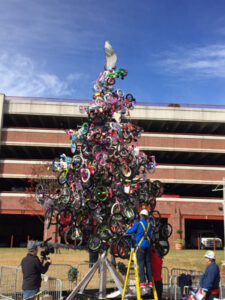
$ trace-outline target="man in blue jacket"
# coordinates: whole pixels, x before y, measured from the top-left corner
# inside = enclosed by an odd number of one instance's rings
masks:
[[[219,267],[216,265],[215,260],[215,255],[214,251],[207,251],[204,256],[207,264],[207,266],[204,273],[203,274],[200,279],[200,286],[202,290],[202,294],[206,297],[205,300],[212,300],[215,298],[219,298],[220,288],[219,290],[220,274]]]
[[[152,278],[151,257],[151,232],[152,226],[148,220],[148,212],[146,209],[142,209],[140,213],[140,221],[136,222],[132,227],[128,229],[127,233],[129,234],[136,233],[135,238],[135,243],[137,258],[139,274],[140,286],[142,288],[144,288],[146,283],[146,278],[147,275],[147,283],[148,287],[152,288]],[[146,275],[145,277],[145,268],[146,270]]]

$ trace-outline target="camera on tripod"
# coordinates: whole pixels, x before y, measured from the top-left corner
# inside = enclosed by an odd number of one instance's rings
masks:
[[[54,253],[54,248],[52,244],[48,244],[48,241],[52,239],[51,237],[47,239],[44,242],[40,243],[40,247],[42,247],[45,249],[43,250],[42,250],[40,254],[41,254],[41,258],[44,260],[46,260],[49,258],[47,257],[50,253]]]

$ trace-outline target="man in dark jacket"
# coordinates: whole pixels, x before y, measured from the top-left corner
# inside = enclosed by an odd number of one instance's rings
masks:
[[[23,276],[23,283],[22,287],[23,291],[23,299],[26,299],[34,295],[39,292],[41,285],[41,274],[42,274],[46,273],[48,269],[51,262],[50,258],[48,258],[46,263],[43,266],[43,261],[41,262],[37,256],[38,250],[37,243],[36,245],[33,241],[29,241],[28,246],[28,252],[27,256],[23,258],[21,263]]]
[[[205,271],[201,277],[200,282],[200,286],[202,290],[202,295],[206,297],[204,298],[207,300],[212,300],[215,298],[219,298],[220,291],[219,286],[220,278],[220,274],[219,267],[216,265],[215,260],[215,255],[214,251],[207,251],[204,256],[207,264]]]

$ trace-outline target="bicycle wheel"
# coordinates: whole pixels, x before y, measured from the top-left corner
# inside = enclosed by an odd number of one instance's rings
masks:
[[[123,214],[126,218],[130,219],[134,217],[135,217],[135,213],[133,208],[131,207],[133,206],[127,205],[129,206],[125,205],[124,204]]]
[[[113,239],[111,242],[110,247],[110,253],[115,257],[119,257],[117,250],[117,239]]]
[[[82,204],[82,203],[79,193],[73,192],[72,197],[72,201],[71,201],[73,206],[75,210],[79,210],[81,208]]]
[[[120,213],[121,211],[121,205],[120,207],[119,203],[114,203],[111,208],[111,215],[113,215],[117,213]]]
[[[89,210],[94,210],[98,207],[99,203],[98,202],[93,200],[89,200],[88,202],[87,200],[87,206],[91,209]]]
[[[96,229],[96,233],[101,239],[102,240],[107,240],[111,237],[110,236],[108,229],[108,224],[104,223],[100,224],[99,224]]]
[[[89,154],[88,148],[88,144],[87,141],[84,141],[81,145],[81,151],[84,157],[87,157]]]
[[[67,181],[68,177],[67,179],[68,171],[69,170],[64,170],[60,172],[58,177],[58,181],[60,185],[64,185]]]
[[[133,174],[132,175],[132,171],[131,169],[127,164],[123,163],[121,167],[119,168],[122,176],[125,178],[131,178]]]
[[[59,158],[55,158],[52,163],[51,166],[51,170],[54,172],[59,170],[60,166],[60,159]]]
[[[76,155],[74,156],[73,157],[73,161],[72,165],[73,163],[73,168],[76,170],[80,168],[82,161],[82,159],[80,155]]]
[[[156,197],[161,197],[163,193],[163,184],[158,180],[154,180],[156,181],[151,182],[149,186],[151,194]]]
[[[124,147],[120,149],[122,150],[119,151],[120,156],[123,157],[127,157],[129,154],[129,152],[127,148]]]
[[[73,134],[71,137],[71,152],[74,154],[75,153],[77,148],[76,144],[75,137]]]
[[[58,224],[59,224],[64,227],[65,227],[71,224],[73,220],[73,215],[71,211],[69,210],[63,210],[58,213],[57,218]]]
[[[147,170],[149,174],[151,174],[155,173],[155,168],[156,168],[154,163],[152,162],[147,162],[145,166],[145,167]]]
[[[121,234],[125,232],[127,228],[126,224],[125,219],[121,213],[118,213],[111,216],[110,217],[108,222],[109,226],[109,230],[114,234]]]
[[[72,246],[76,248],[76,247],[80,247],[83,241],[83,235],[81,230],[74,225],[71,225],[64,233],[64,238],[65,242],[68,246]]]
[[[35,198],[38,203],[43,206],[45,202],[46,191],[45,190],[43,184],[40,183],[36,185],[35,190]]]
[[[127,259],[129,258],[131,249],[133,245],[132,240],[132,239],[131,235],[124,235],[120,237],[117,244],[117,252],[119,257],[123,259]]]
[[[59,201],[60,201],[64,204],[68,204],[71,198],[71,192],[68,186],[64,186],[61,190],[61,193]]]
[[[106,148],[107,149],[111,148],[112,146],[112,139],[109,135],[104,141],[104,145]]]
[[[170,246],[168,240],[162,240],[161,242],[161,240],[157,243],[156,248],[161,251],[163,256],[167,255],[170,249]]]
[[[152,196],[150,196],[150,198],[148,199],[148,203],[150,206],[152,212],[155,208],[156,206],[156,198]]]
[[[81,131],[82,135],[83,135],[87,134],[89,130],[89,126],[87,122],[86,122],[82,124]]]
[[[100,247],[101,247],[102,241],[100,237],[96,235],[91,235],[91,236],[88,241],[88,249],[93,252],[95,252],[99,251]]]
[[[106,186],[98,185],[95,190],[95,195],[96,197],[99,201],[103,201],[107,200],[107,199],[109,195],[109,191],[107,187]]]
[[[161,228],[161,233],[163,238],[168,239],[171,235],[173,231],[172,225],[168,223],[167,224],[163,224]]]
[[[160,211],[154,210],[152,211],[150,211],[149,214],[149,218],[152,224],[153,230],[155,233],[158,232],[159,228],[158,229],[160,222],[161,216],[159,212]]]
[[[109,77],[109,79],[108,77],[106,81],[108,85],[114,85],[115,83],[115,79],[113,77]]]
[[[47,209],[45,213],[45,218],[46,228],[49,229],[50,227],[50,225],[56,225],[57,223],[57,218],[56,213],[58,212],[54,211],[54,209],[55,208],[51,207]]]
[[[90,178],[90,176],[91,174],[89,169],[85,168],[86,169],[81,169],[81,173],[80,171],[81,175],[81,178],[84,183],[88,182]]]

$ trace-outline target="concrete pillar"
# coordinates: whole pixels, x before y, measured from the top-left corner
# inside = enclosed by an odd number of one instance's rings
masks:
[[[183,230],[182,237],[183,239],[184,237],[184,230],[182,222],[182,215],[179,207],[174,202],[173,212],[170,217],[168,221],[173,227],[173,232],[170,238],[169,237],[170,247],[172,249],[174,249],[175,241],[175,240],[180,239],[180,234],[177,233],[178,228],[179,229]]]
[[[43,240],[47,240],[45,239],[52,237],[52,240],[48,241],[51,243],[51,242],[54,243],[58,243],[59,241],[57,226],[58,225],[51,225],[49,229],[46,228],[46,223],[44,223],[44,229]]]
[[[1,140],[1,134],[3,123],[4,110],[3,109],[4,105],[4,101],[5,95],[0,93],[0,142]]]

